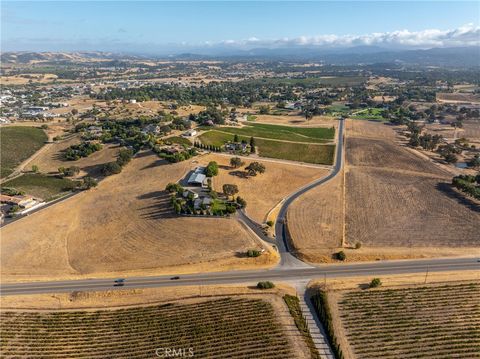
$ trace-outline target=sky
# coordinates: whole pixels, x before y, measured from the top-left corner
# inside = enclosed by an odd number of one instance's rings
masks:
[[[337,1],[333,2],[325,1],[296,2],[280,1],[247,2],[239,1],[179,1],[175,2],[137,1],[29,1],[1,1],[1,51],[104,51],[158,53],[176,52],[202,48],[225,47],[245,48],[264,47],[311,46],[342,47],[372,45],[387,47],[416,47],[423,48],[480,45],[480,2],[440,1]]]

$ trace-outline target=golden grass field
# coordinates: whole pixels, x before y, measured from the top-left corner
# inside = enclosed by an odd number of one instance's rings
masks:
[[[221,193],[223,184],[229,183],[237,185],[239,189],[238,195],[245,199],[247,202],[246,212],[251,218],[260,223],[264,222],[269,211],[279,202],[285,197],[299,188],[327,174],[328,170],[321,168],[310,167],[292,164],[288,164],[271,161],[264,161],[256,159],[241,159],[245,162],[244,166],[237,169],[230,167],[230,158],[235,156],[229,156],[210,154],[201,158],[201,162],[206,164],[210,161],[215,161],[220,165],[219,175],[213,178],[213,182],[214,188]],[[252,177],[245,177],[244,167],[253,161],[257,161],[264,164],[266,168],[265,173]]]
[[[471,255],[480,249],[480,236],[477,225],[480,221],[480,210],[477,205],[450,189],[449,185],[452,175],[441,167],[405,148],[396,140],[394,131],[390,126],[366,121],[348,120],[346,128],[345,236],[344,243],[348,260],[366,260],[421,257],[434,257],[450,255]],[[295,247],[304,259],[314,262],[332,261],[332,252],[340,250],[341,238],[339,234],[343,218],[339,211],[342,195],[340,174],[333,181],[306,194],[294,202],[288,214],[288,226]],[[362,242],[362,249],[352,249],[357,242]]]
[[[140,154],[119,174],[106,178],[97,187],[24,218],[2,228],[1,272],[4,280],[80,277],[108,276],[125,274],[166,273],[176,273],[267,266],[276,262],[277,256],[268,252],[257,258],[243,258],[240,254],[251,248],[261,248],[254,236],[238,222],[232,219],[178,217],[172,212],[168,195],[164,190],[167,183],[176,181],[187,173],[192,164],[187,161],[176,164],[169,164],[149,152]]]
[[[343,237],[344,214],[343,201],[343,174],[341,173],[333,179],[325,184],[308,191],[292,203],[287,212],[287,226],[290,240],[298,254],[302,259],[313,262],[328,262],[334,250],[342,245]]]
[[[120,146],[113,144],[104,144],[102,149],[94,153],[87,157],[83,157],[76,161],[68,161],[63,159],[63,152],[72,145],[79,144],[81,141],[77,135],[68,139],[47,144],[24,166],[27,170],[33,165],[38,165],[40,172],[47,173],[56,173],[59,167],[65,167],[76,166],[80,168],[79,176],[87,175],[96,176],[100,175],[100,166],[108,162],[115,161],[119,150]]]
[[[24,85],[30,83],[40,84],[44,84],[52,82],[58,79],[57,75],[53,74],[24,74],[20,75],[2,76],[1,81],[3,85]]]

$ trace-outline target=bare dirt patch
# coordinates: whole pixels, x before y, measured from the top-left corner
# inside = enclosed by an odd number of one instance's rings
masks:
[[[241,168],[235,169],[230,166],[230,156],[211,154],[201,159],[202,163],[207,163],[210,161],[215,161],[220,165],[219,175],[213,178],[213,182],[214,188],[218,191],[222,192],[222,186],[227,183],[237,185],[239,189],[238,195],[247,200],[247,206],[246,211],[251,218],[260,223],[266,221],[266,217],[269,211],[279,202],[297,189],[327,174],[328,170],[324,169],[283,163],[270,161],[263,161],[256,159],[241,159],[246,163]],[[244,168],[254,161],[262,162],[266,168],[265,173],[252,177],[247,177]]]
[[[277,256],[269,251],[256,259],[242,258],[237,254],[249,248],[260,248],[260,244],[253,235],[234,219],[202,218],[177,216],[173,214],[168,195],[164,190],[167,183],[176,181],[187,173],[192,164],[187,161],[175,164],[168,164],[151,153],[142,153],[136,158],[119,174],[107,178],[96,188],[78,195],[11,224],[2,229],[2,240],[1,267],[4,280],[71,277],[115,275],[121,273],[175,273],[269,266],[277,261]]]

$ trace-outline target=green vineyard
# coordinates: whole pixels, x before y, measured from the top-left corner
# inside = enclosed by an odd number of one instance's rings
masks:
[[[182,350],[186,357],[205,358],[282,358],[293,357],[282,327],[275,319],[275,313],[270,303],[257,299],[238,299],[226,298],[191,304],[170,304],[114,310],[90,311],[24,312],[6,311],[1,314],[1,357],[6,358],[18,357],[79,358],[152,358],[165,355],[165,350]]]
[[[341,318],[348,340],[357,358],[470,358],[480,358],[480,284],[463,284],[432,287],[424,287],[401,289],[346,292],[339,303]]]

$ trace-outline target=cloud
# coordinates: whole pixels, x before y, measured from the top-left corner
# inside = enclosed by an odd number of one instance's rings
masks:
[[[411,47],[420,48],[443,47],[472,46],[480,46],[480,27],[472,24],[467,24],[458,28],[451,30],[428,29],[420,31],[399,30],[399,31],[379,33],[373,33],[362,35],[338,35],[330,34],[314,36],[304,36],[289,38],[288,37],[277,39],[264,40],[254,37],[244,40],[227,40],[217,43],[209,42],[204,44],[208,46],[219,45],[245,47],[255,46],[278,47],[305,46],[318,46],[341,47],[368,45],[372,45],[390,47]]]

